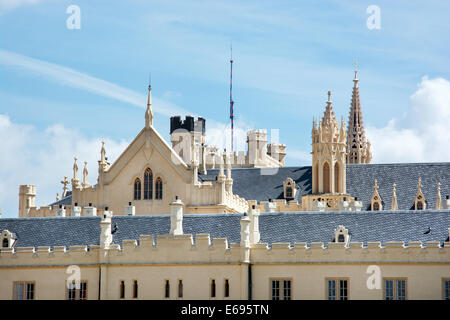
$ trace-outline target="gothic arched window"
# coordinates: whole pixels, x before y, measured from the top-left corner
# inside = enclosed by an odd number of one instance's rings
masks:
[[[163,193],[163,183],[161,178],[159,176],[156,180],[155,185],[155,199],[162,199]]]
[[[339,163],[336,163],[335,166],[335,190],[333,190],[337,193],[341,192],[340,191],[339,185],[340,183],[339,179],[340,175],[340,171],[339,173],[340,168]]]
[[[326,193],[330,193],[330,167],[327,161],[323,166],[323,192]]]
[[[286,190],[286,198],[293,198],[293,196],[292,187],[287,187]]]
[[[135,182],[134,183],[134,200],[141,200],[141,182],[139,178],[136,178]]]
[[[9,246],[9,240],[8,238],[4,238],[3,240],[2,247],[4,248],[8,248]]]
[[[149,168],[148,167],[145,171],[144,176],[144,197],[142,197],[146,200],[148,199],[152,199],[153,189],[153,174],[151,169]]]
[[[380,209],[379,202],[374,202],[373,205],[373,211],[379,211]]]

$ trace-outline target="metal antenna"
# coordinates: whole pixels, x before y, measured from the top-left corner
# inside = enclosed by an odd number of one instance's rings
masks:
[[[231,66],[230,73],[230,110],[231,130],[231,151],[233,151],[234,133],[234,103],[232,97],[232,69],[233,65],[232,50],[232,45],[230,45],[230,68]]]

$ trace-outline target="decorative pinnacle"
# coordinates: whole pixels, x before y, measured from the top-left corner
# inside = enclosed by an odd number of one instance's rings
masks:
[[[357,61],[355,58],[355,69],[354,73],[355,71],[355,76],[353,81],[355,82],[355,86],[358,81],[357,74]]]
[[[331,91],[328,91],[328,102],[331,102]]]

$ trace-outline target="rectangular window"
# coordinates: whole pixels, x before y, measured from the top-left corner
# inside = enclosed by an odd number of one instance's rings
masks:
[[[210,296],[213,298],[216,297],[216,284],[214,279],[212,279],[211,282],[211,292]]]
[[[342,279],[328,279],[327,282],[327,299],[330,300],[348,300],[348,280]]]
[[[280,288],[280,281],[278,280],[272,280],[272,300],[279,300],[280,298],[280,294],[279,290]]]
[[[224,290],[224,297],[229,297],[229,280],[227,279],[225,279]]]
[[[13,296],[14,300],[34,300],[35,292],[35,287],[34,282],[16,282],[14,283]]]
[[[179,280],[178,289],[178,297],[181,298],[183,297],[183,281],[181,280]]]
[[[134,280],[133,285],[133,298],[138,298],[138,284],[137,280]]]
[[[165,285],[165,298],[169,298],[170,296],[170,284],[169,280],[166,280]]]
[[[67,299],[70,300],[87,300],[87,281],[81,281],[79,285],[79,287],[77,290],[75,282],[72,282],[67,290]]]
[[[450,300],[450,279],[444,279],[443,282],[443,291],[444,289],[443,296],[444,300]]]
[[[120,282],[120,299],[124,299],[125,297],[125,283],[122,279]]]
[[[272,300],[280,300],[281,298],[284,300],[291,300],[291,280],[285,279],[275,279],[270,281],[272,286],[271,290],[272,296]]]
[[[405,279],[384,279],[384,296],[385,300],[406,300],[407,296],[407,280]]]

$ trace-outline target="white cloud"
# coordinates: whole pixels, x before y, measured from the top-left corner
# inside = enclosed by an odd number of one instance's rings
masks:
[[[0,0],[0,13],[12,10],[17,8],[21,6],[28,5],[33,5],[37,3],[44,1],[42,0]]]
[[[130,104],[137,107],[146,108],[147,96],[129,89],[124,88],[118,85],[60,65],[36,59],[5,50],[0,49],[0,63],[12,67],[24,69],[42,77],[47,80],[53,81],[59,85],[63,85],[87,91]],[[156,106],[152,111],[168,116],[175,114],[187,114],[188,112],[172,103],[156,98],[152,96],[152,104]]]
[[[390,120],[387,126],[383,128],[367,127],[367,135],[372,144],[373,162],[380,163],[417,162],[441,162],[450,160],[450,82],[442,78],[429,79],[425,76],[419,85],[417,90],[411,97],[411,106],[401,118]]]
[[[97,177],[97,161],[100,155],[101,139],[88,139],[76,130],[68,129],[58,123],[44,130],[39,130],[32,126],[13,123],[8,116],[0,115],[0,164],[0,206],[3,212],[3,217],[16,217],[18,213],[18,192],[20,184],[32,184],[37,186],[37,206],[46,205],[54,201],[57,191],[61,196],[62,186],[60,182],[66,175],[70,180],[73,175],[72,168],[75,155],[78,159],[79,178],[82,179],[83,162],[87,160],[89,174],[88,179],[90,184],[95,184]],[[114,161],[129,144],[125,140],[117,141],[105,138],[105,146],[109,160]]]

